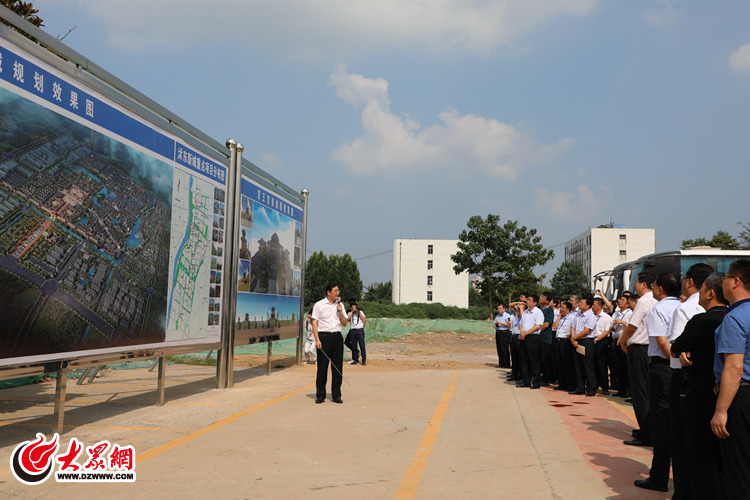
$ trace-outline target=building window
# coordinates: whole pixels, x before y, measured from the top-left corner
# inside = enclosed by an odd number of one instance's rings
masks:
[[[428,245],[427,253],[430,255],[434,254],[433,253],[433,245],[431,244]]]
[[[427,285],[430,286],[433,284],[433,276],[429,275],[431,276],[427,276]]]
[[[626,250],[620,250],[619,252],[620,260],[622,261],[626,260],[627,256],[626,255]]]
[[[621,243],[625,244],[627,239],[626,234],[620,234],[619,237],[620,243]]]
[[[429,270],[433,269],[433,260],[428,260],[427,263],[427,269]]]
[[[434,299],[433,298],[432,291],[428,291],[427,294],[427,301],[430,302]]]

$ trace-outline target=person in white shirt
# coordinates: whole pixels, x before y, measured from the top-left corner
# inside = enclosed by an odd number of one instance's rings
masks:
[[[604,306],[604,300],[600,297],[595,297],[592,306],[593,313],[597,318],[596,326],[593,331],[595,348],[595,359],[597,386],[602,388],[602,395],[609,395],[609,367],[611,364],[611,341],[610,332],[612,325],[612,317],[603,310]]]
[[[627,397],[629,390],[629,375],[627,361],[627,357],[624,351],[619,347],[618,342],[620,336],[629,322],[632,311],[630,307],[630,302],[627,297],[623,295],[618,299],[618,311],[613,315],[612,336],[612,354],[613,370],[615,374],[614,380],[615,388],[619,391],[613,395],[619,397]],[[634,308],[637,299],[632,302]]]
[[[306,363],[316,363],[317,356],[317,352],[315,344],[315,337],[313,333],[311,318],[312,318],[312,311],[310,311],[307,316],[307,318],[303,324],[303,327],[305,327],[306,333],[306,339],[304,348],[304,352],[306,359]]]
[[[341,334],[341,328],[347,325],[347,315],[339,299],[339,287],[334,283],[327,283],[326,288],[326,297],[315,303],[311,318],[316,345],[318,352],[318,358],[316,382],[316,405],[325,402],[328,366],[330,361],[332,374],[331,392],[333,402],[338,403],[343,403],[341,396],[341,386],[343,378],[343,338]]]
[[[671,322],[674,312],[680,305],[678,298],[681,292],[680,279],[672,273],[662,273],[657,277],[653,290],[653,297],[659,301],[651,310],[646,318],[649,340],[648,350],[650,365],[649,379],[652,432],[653,456],[648,478],[635,480],[634,484],[640,488],[666,492],[668,488],[668,483],[670,468],[671,439],[670,420],[670,393],[672,372],[669,366],[671,355],[671,346],[668,340]]]
[[[366,366],[365,327],[367,320],[365,314],[358,306],[354,298],[349,300],[350,311],[346,317],[350,323],[350,331],[352,358],[348,364],[354,365],[359,363],[359,356],[361,350],[361,364]]]
[[[683,410],[686,401],[685,384],[683,377],[682,366],[678,358],[671,356],[670,361],[670,367],[672,371],[670,394],[671,427],[672,437],[671,441],[672,469],[674,492],[674,498],[686,498],[690,496],[692,474],[703,474],[702,470],[691,470],[691,464],[686,458],[687,454],[684,443],[685,437]],[[681,336],[688,321],[697,314],[705,312],[704,308],[699,304],[699,292],[704,282],[713,271],[712,267],[706,264],[700,263],[691,266],[683,276],[681,284],[682,294],[688,298],[675,309],[672,317],[668,339],[670,346]]]
[[[497,307],[497,314],[494,320],[494,324],[496,332],[495,335],[496,346],[498,357],[498,363],[497,368],[510,368],[510,350],[509,352],[511,333],[511,317],[506,310],[504,304],[500,303]]]
[[[576,389],[570,393],[577,395],[595,396],[596,392],[596,383],[594,329],[597,322],[597,318],[591,309],[593,302],[593,298],[589,296],[581,299],[579,306],[581,313],[571,331],[571,340],[573,345],[576,349]],[[579,347],[583,348],[583,353],[579,352]]]
[[[570,333],[572,325],[572,304],[568,301],[563,301],[560,305],[560,313],[554,324],[556,335],[554,346],[554,353],[558,370],[558,384],[555,390],[566,391],[570,391],[575,389],[575,382],[574,378],[575,374],[574,369],[572,375],[565,357],[566,353],[565,351],[568,347],[572,348],[570,341]]]
[[[618,344],[627,355],[630,378],[630,389],[633,408],[639,428],[633,432],[633,439],[624,441],[624,444],[636,446],[651,446],[651,423],[649,391],[648,333],[646,319],[651,309],[657,302],[652,293],[652,286],[656,278],[653,274],[644,272],[638,275],[635,286],[639,298],[634,308],[628,324],[618,340]]]
[[[522,365],[522,379],[517,385],[517,387],[529,387],[532,389],[538,389],[541,385],[541,340],[540,335],[542,326],[544,323],[544,315],[540,309],[536,307],[539,300],[538,296],[534,294],[530,294],[526,300],[528,308],[522,315],[519,328],[521,336],[521,355],[525,357],[525,361]]]

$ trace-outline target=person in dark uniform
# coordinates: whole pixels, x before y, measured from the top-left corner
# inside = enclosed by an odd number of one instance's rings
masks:
[[[727,302],[722,292],[723,273],[712,273],[703,283],[699,293],[699,303],[706,311],[691,318],[686,324],[682,334],[674,341],[671,348],[672,356],[678,358],[683,366],[684,400],[682,416],[684,435],[685,462],[690,465],[689,477],[690,498],[697,499],[722,498],[719,494],[719,474],[721,466],[721,458],[718,439],[711,430],[710,423],[716,406],[715,381],[713,370],[715,346],[714,333],[724,318]]]

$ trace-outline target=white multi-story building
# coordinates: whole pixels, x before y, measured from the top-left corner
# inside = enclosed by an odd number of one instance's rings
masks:
[[[454,263],[450,257],[458,251],[457,240],[399,239],[394,239],[393,258],[392,299],[395,304],[415,303],[440,303],[447,306],[468,307],[469,274],[465,272],[457,275],[453,269]]]
[[[618,265],[655,252],[655,229],[649,228],[627,228],[623,225],[609,224],[591,228],[565,243],[565,261],[572,261],[581,264],[593,290],[596,286],[592,278],[599,272],[610,270]]]

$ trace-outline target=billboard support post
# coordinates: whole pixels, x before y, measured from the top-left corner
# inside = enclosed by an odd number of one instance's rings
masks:
[[[232,215],[231,219],[231,225],[228,229],[232,244],[226,245],[227,251],[225,258],[228,263],[229,277],[225,282],[225,293],[228,298],[225,304],[225,309],[228,313],[229,318],[225,328],[227,340],[226,363],[226,388],[233,388],[233,365],[235,338],[235,324],[238,277],[239,268],[236,247],[239,241],[239,232],[241,200],[241,177],[242,153],[245,147],[240,143],[236,143],[235,163],[234,168],[230,170],[228,192],[230,196],[228,200]]]
[[[164,406],[165,402],[165,383],[166,361],[166,357],[163,356],[158,358],[158,368],[157,391],[157,406]]]
[[[309,191],[304,188],[301,192],[303,199],[303,217],[302,232],[301,263],[301,272],[300,277],[301,281],[300,302],[299,329],[296,352],[296,362],[299,366],[302,361],[302,347],[305,340],[304,323],[306,321],[305,306],[305,282],[306,260],[307,227],[308,207],[308,203]]]
[[[68,369],[66,363],[63,363],[60,369],[57,373],[55,398],[54,403],[54,414],[53,431],[59,434],[63,434],[64,409],[66,396],[67,374]]]
[[[231,278],[225,282],[223,296],[222,321],[221,349],[217,353],[217,389],[223,389],[228,387],[227,380],[227,376],[230,371],[228,368],[231,331],[233,326],[233,313],[231,305],[234,301],[230,292],[231,287],[232,265],[232,245],[227,245],[225,249],[225,258],[224,262],[228,263],[228,274]],[[235,200],[234,201],[235,191],[234,186],[236,175],[235,173],[238,168],[237,155],[237,147],[238,143],[235,139],[231,138],[226,141],[226,147],[230,150],[228,174],[227,177],[227,206],[234,206]],[[227,229],[230,234],[233,234],[233,226],[234,222],[231,218],[227,218]]]

